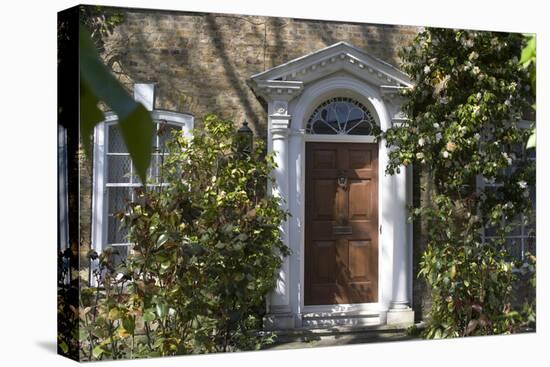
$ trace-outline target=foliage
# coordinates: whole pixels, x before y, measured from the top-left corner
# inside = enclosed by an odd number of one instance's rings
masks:
[[[280,209],[280,199],[265,196],[266,188],[274,163],[271,155],[265,156],[263,142],[257,142],[251,153],[241,153],[231,122],[208,116],[204,119],[204,131],[195,131],[192,139],[177,135],[167,143],[167,151],[160,169],[161,185],[151,185],[139,191],[136,200],[128,205],[128,211],[117,214],[129,232],[129,241],[133,243],[132,252],[126,260],[116,265],[110,248],[100,255],[100,267],[94,272],[102,287],[83,289],[81,297],[81,347],[87,359],[126,358],[255,349],[269,340],[253,331],[259,328],[262,313],[265,308],[265,296],[275,285],[276,273],[289,249],[280,241],[279,226],[287,214]]]
[[[512,34],[428,28],[417,36],[412,45],[402,51],[403,68],[414,80],[415,86],[403,92],[406,99],[402,110],[410,117],[407,124],[387,130],[384,137],[390,150],[387,172],[392,174],[413,163],[416,168],[427,172],[435,190],[428,205],[411,208],[411,217],[424,221],[429,232],[427,247],[422,259],[420,275],[426,279],[431,290],[432,300],[430,319],[424,335],[429,338],[514,332],[528,317],[512,310],[512,286],[517,276],[505,246],[505,236],[513,229],[511,223],[530,218],[529,188],[534,188],[534,165],[522,151],[530,132],[517,126],[523,110],[528,107],[526,97],[530,88],[525,70],[519,67],[518,58],[522,44],[521,36]],[[482,241],[482,228],[495,227],[496,237]],[[492,187],[476,189],[477,179],[493,183]]]
[[[79,8],[79,17],[80,23],[88,29],[90,33],[90,37],[99,53],[104,52],[104,39],[113,33],[114,29],[124,21],[124,14],[116,9],[112,8],[95,5],[81,5]]]
[[[76,271],[75,266],[71,266],[71,260],[72,254],[70,249],[58,252],[58,279],[57,284],[58,288],[57,297],[57,312],[58,324],[57,347],[58,353],[73,359],[78,359],[79,349],[79,339],[78,332],[79,328],[78,309],[78,281],[72,278],[72,273]]]
[[[522,50],[520,62],[521,66],[528,71],[529,75],[532,97],[536,99],[536,39],[535,35],[528,36],[526,44]],[[536,144],[536,129],[533,127],[533,131],[527,143],[527,149],[535,148]],[[533,109],[537,106],[533,105]]]

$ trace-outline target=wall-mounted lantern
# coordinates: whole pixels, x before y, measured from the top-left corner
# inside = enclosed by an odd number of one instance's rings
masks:
[[[249,128],[247,120],[245,120],[242,125],[237,131],[238,148],[241,153],[251,154],[253,145],[253,131]]]

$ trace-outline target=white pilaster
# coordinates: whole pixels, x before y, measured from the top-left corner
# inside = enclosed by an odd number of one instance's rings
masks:
[[[409,187],[412,182],[410,178],[411,172],[410,168],[401,166],[399,173],[394,173],[392,186],[393,196],[393,237],[391,298],[390,307],[387,317],[387,324],[410,324],[414,323],[414,312],[411,307],[412,295],[411,287],[412,281],[412,247],[411,224],[407,222],[408,212],[407,204],[410,204],[410,191]],[[406,119],[400,109],[402,101],[393,93],[387,93],[386,97],[391,116],[392,126],[398,126],[403,123]]]
[[[276,167],[273,171],[274,182],[271,188],[272,195],[281,199],[282,210],[288,211],[288,187],[289,183],[288,170],[288,142],[290,115],[286,114],[288,104],[284,101],[273,101],[270,105],[269,110],[274,110],[275,113],[271,113],[268,120],[271,150],[274,154],[274,159]],[[270,297],[270,311],[275,313],[290,312],[290,269],[289,258],[285,256],[279,275],[276,286]],[[286,220],[280,225],[281,239],[285,245],[289,246],[289,241],[288,220]]]

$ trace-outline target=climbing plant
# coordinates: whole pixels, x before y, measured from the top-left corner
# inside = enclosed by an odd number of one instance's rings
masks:
[[[535,190],[534,162],[526,157],[524,149],[531,130],[520,127],[518,122],[526,108],[530,82],[525,71],[517,62],[522,48],[523,37],[515,34],[428,28],[416,37],[413,43],[401,51],[402,69],[411,76],[415,86],[402,92],[406,99],[403,108],[409,119],[404,125],[386,130],[384,137],[390,149],[387,173],[392,174],[409,165],[426,174],[433,187],[429,204],[411,206],[411,218],[425,222],[427,230],[427,248],[423,255],[419,275],[426,280],[431,293],[432,305],[424,337],[432,338],[503,333],[516,331],[535,318],[531,308],[514,309],[513,287],[521,271],[534,269],[534,257],[527,254],[525,264],[513,261],[507,250],[506,237],[517,223],[532,218],[529,190]],[[482,238],[484,228],[492,228],[496,233],[490,238]],[[491,185],[478,185],[481,181]]]

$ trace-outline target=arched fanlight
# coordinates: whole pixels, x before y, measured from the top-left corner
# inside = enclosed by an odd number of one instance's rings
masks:
[[[317,107],[310,117],[306,126],[306,133],[311,134],[350,135],[372,135],[374,132],[374,127],[376,123],[370,111],[362,104],[348,97],[339,97],[329,99]]]

